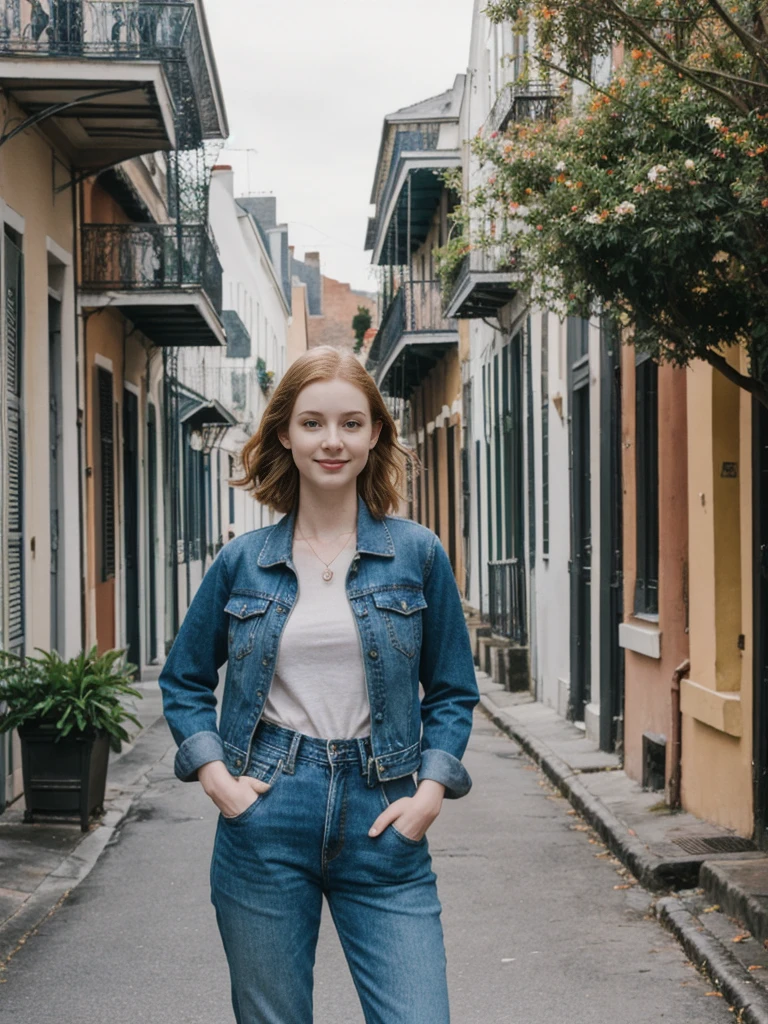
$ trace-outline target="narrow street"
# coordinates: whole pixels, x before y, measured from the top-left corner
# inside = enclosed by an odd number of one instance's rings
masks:
[[[677,943],[647,916],[650,896],[617,874],[617,867],[519,749],[478,711],[465,762],[475,782],[471,795],[455,803],[448,802],[430,833],[434,865],[439,877],[448,954],[453,1024],[644,1024],[661,1021],[713,1024],[735,1020],[724,1000],[707,994],[712,987],[687,962]],[[91,874],[10,961],[0,1001],[0,1023],[18,1024],[231,1024],[228,975],[208,894],[208,865],[216,814],[200,787],[175,780],[170,746],[145,794]],[[359,1024],[363,1017],[329,916],[325,916],[316,958],[315,1024]]]

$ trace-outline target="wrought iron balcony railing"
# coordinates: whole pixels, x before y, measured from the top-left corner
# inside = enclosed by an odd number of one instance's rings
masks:
[[[444,334],[449,336],[457,331],[456,321],[445,317],[443,312],[440,282],[432,280],[423,280],[404,283],[399,289],[385,311],[377,334],[372,345],[368,363],[369,369],[381,366],[386,363],[403,336],[414,336],[408,340],[417,342],[420,337]]]
[[[562,94],[557,86],[549,82],[530,82],[526,83],[509,83],[501,89],[486,121],[487,132],[502,132],[511,121],[531,120],[552,120],[556,115],[558,107],[562,100]]]
[[[444,282],[444,306],[446,315],[466,319],[497,315],[499,309],[514,299],[519,287],[520,274],[517,268],[518,254],[507,247],[495,246],[489,249],[474,247],[467,253],[450,278]]]
[[[204,291],[219,316],[222,310],[222,269],[212,239],[204,225],[149,224],[120,225],[106,224],[88,224],[82,226],[82,288],[86,291]]]
[[[155,60],[163,63],[174,100],[179,146],[196,146],[212,127],[215,114],[212,84],[206,62],[195,3],[172,0],[149,2],[140,0],[5,0],[0,21],[0,57],[13,56],[114,60]]]
[[[514,558],[505,560],[488,562],[489,582],[489,616],[492,631],[522,646],[527,644],[525,578],[523,565]]]

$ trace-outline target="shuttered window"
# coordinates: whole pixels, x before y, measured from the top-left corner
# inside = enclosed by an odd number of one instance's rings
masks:
[[[23,257],[20,249],[5,231],[5,303],[4,336],[6,352],[6,374],[5,387],[8,449],[6,454],[8,523],[7,546],[7,590],[9,631],[6,644],[9,650],[19,653],[24,649],[24,593],[23,536],[24,500],[23,491],[22,369],[21,362],[23,291]]]
[[[543,313],[541,320],[541,453],[542,533],[542,554],[548,557],[550,548],[550,514],[549,491],[549,342],[548,329],[549,313]]]
[[[97,367],[97,395],[99,415],[100,490],[101,540],[101,578],[102,582],[115,577],[115,523],[114,480],[114,422],[113,399],[113,376],[111,372],[102,367]]]
[[[658,399],[657,395],[658,365],[646,356],[636,366],[636,443],[637,575],[635,593],[635,613],[658,614],[659,518],[658,475]]]

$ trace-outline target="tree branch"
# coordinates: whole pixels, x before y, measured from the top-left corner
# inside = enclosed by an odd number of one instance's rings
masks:
[[[745,375],[731,366],[721,354],[710,349],[706,349],[702,357],[710,365],[737,386],[749,393],[768,409],[768,387],[755,378]]]
[[[765,57],[764,48],[758,40],[740,26],[718,0],[706,0],[707,4],[738,38],[754,58],[768,71],[768,63]]]

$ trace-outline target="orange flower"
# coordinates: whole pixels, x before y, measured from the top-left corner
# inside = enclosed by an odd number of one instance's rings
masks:
[[[643,50],[635,48],[631,51],[631,55],[634,60],[640,60],[644,55]]]

